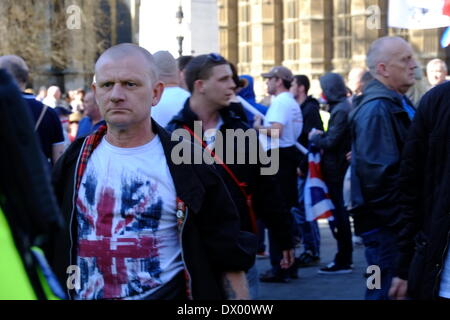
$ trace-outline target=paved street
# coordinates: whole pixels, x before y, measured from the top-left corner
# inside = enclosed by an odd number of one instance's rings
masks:
[[[362,245],[354,247],[353,257],[354,267],[353,273],[349,274],[331,275],[322,275],[317,273],[318,269],[323,265],[327,264],[333,259],[336,252],[336,243],[329,228],[327,220],[321,220],[319,223],[321,235],[321,261],[320,265],[312,267],[299,269],[299,279],[293,280],[286,284],[274,283],[264,283],[260,282],[260,295],[259,299],[264,300],[363,300],[366,286],[366,279],[363,275],[367,266],[364,257],[364,248]],[[269,259],[257,259],[258,272],[262,273],[270,267]]]

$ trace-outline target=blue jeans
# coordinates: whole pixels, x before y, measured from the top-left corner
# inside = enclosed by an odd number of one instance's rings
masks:
[[[265,238],[265,232],[266,228],[263,222],[259,219],[257,219],[257,231],[258,247],[257,252],[260,253],[264,252],[266,251]]]
[[[250,298],[251,300],[255,300],[258,298],[259,286],[259,278],[256,263],[246,272],[246,277],[248,285]]]
[[[305,179],[299,177],[297,187],[298,185],[298,207],[293,207],[291,211],[294,217],[295,233],[298,233],[301,239],[304,246],[304,251],[310,251],[314,257],[320,257],[320,233],[317,221],[306,221],[304,202],[304,191]]]
[[[386,228],[380,228],[361,234],[365,247],[365,254],[368,265],[374,265],[379,266],[381,273],[381,289],[367,289],[365,297],[366,300],[389,300],[388,295],[389,290],[394,273],[396,260],[398,256],[397,237],[395,233]]]

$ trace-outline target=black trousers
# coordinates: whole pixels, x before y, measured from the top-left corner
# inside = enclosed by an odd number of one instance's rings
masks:
[[[351,225],[350,226],[349,214],[343,203],[343,182],[336,181],[338,182],[327,182],[327,185],[331,199],[335,207],[333,211],[333,216],[334,220],[328,222],[332,233],[337,242],[337,252],[334,259],[335,264],[343,266],[348,266],[352,264],[352,253],[353,249]]]
[[[300,156],[299,151],[294,147],[283,148],[279,148],[279,169],[276,178],[277,183],[279,184],[282,196],[282,200],[285,206],[290,212],[291,208],[297,206],[297,168],[299,164]],[[287,277],[290,271],[281,269],[280,264],[282,257],[282,250],[279,244],[272,235],[269,229],[270,258],[272,267],[272,274],[285,278]],[[291,230],[285,230],[293,235],[293,224]]]

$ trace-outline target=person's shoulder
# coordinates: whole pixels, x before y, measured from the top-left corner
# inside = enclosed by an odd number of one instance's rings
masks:
[[[287,110],[293,107],[293,106],[298,107],[299,107],[298,103],[297,102],[292,95],[288,92],[283,92],[275,97],[271,105],[271,108],[274,107]]]
[[[449,111],[450,113],[450,82],[448,81],[443,83],[432,88],[423,95],[419,103],[418,107],[418,111],[422,114],[427,118],[432,119],[439,117],[444,118]]]
[[[85,137],[81,138],[79,138],[72,142],[57,162],[58,166],[63,167],[67,167],[76,162],[78,158],[84,143]]]
[[[340,112],[349,113],[351,109],[351,105],[347,98],[345,100],[337,104],[335,108],[336,112]]]
[[[394,103],[394,102],[387,98],[381,97],[377,97],[375,98],[367,101],[360,104],[357,108],[357,114],[360,116],[369,115],[367,116],[374,115],[383,115],[388,113],[389,111],[389,107],[395,104]]]

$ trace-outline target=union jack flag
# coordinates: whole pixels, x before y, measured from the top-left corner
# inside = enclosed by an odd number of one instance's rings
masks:
[[[321,158],[320,149],[311,144],[309,147],[308,157],[309,167],[304,189],[304,199],[306,219],[307,221],[311,221],[326,218],[332,218],[332,212],[335,208],[328,193],[328,189],[323,179],[321,168]]]

